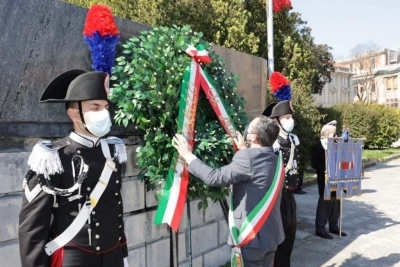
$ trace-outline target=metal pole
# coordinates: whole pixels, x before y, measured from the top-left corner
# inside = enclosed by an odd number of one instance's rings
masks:
[[[188,228],[188,255],[189,267],[192,267],[192,251],[191,234],[191,225],[190,208],[190,201],[191,200],[187,199],[187,210]]]
[[[274,55],[273,34],[273,0],[266,0],[266,4],[267,22],[267,29],[268,57],[268,76],[270,76],[274,70]]]
[[[342,226],[342,196],[340,199],[340,219],[339,232],[339,236],[341,239],[341,234],[342,230],[341,232]]]
[[[173,267],[174,267],[174,263],[173,250],[174,250],[173,247],[173,231],[171,227],[169,227],[170,237],[170,266]]]

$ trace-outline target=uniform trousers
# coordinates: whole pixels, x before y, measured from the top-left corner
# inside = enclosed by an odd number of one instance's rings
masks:
[[[316,214],[315,224],[315,228],[316,232],[326,232],[325,226],[329,221],[329,231],[339,231],[340,204],[340,200],[336,199],[336,192],[331,192],[331,200],[324,200],[325,178],[325,170],[317,170],[317,177],[319,193],[319,197],[317,209]]]
[[[92,252],[88,252],[71,245],[67,244],[64,248],[64,258],[63,262],[62,267],[124,267],[122,250],[119,245],[114,249],[110,251],[98,254]]]
[[[274,262],[276,267],[290,267],[290,257],[293,249],[295,238],[297,222],[296,217],[296,203],[293,192],[287,192],[284,190],[282,194],[281,201],[281,206],[280,206],[283,225],[285,235],[285,239],[276,249]]]
[[[241,250],[243,261],[245,267],[273,267],[275,251],[276,251],[276,247],[269,249],[261,249],[249,247],[242,247]],[[232,257],[233,255],[233,251],[235,250],[232,250]]]

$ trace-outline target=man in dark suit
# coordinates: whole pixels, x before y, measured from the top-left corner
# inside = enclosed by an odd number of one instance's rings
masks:
[[[109,132],[111,124],[107,98],[109,75],[104,72],[87,72],[80,70],[71,70],[62,74],[52,81],[41,97],[41,103],[66,103],[67,113],[73,123],[74,131],[60,142],[40,141],[34,148],[28,162],[30,169],[25,177],[23,186],[24,192],[23,201],[19,219],[19,242],[22,267],[127,267],[127,245],[124,231],[122,199],[120,194],[122,182],[121,177],[121,163],[126,161],[126,153],[123,141],[117,138],[101,138]]]
[[[264,116],[261,116],[254,119],[249,125],[246,136],[247,141],[250,142],[250,147],[246,148],[240,133],[235,141],[239,149],[234,156],[230,164],[220,168],[214,169],[208,166],[192,154],[185,138],[181,135],[177,134],[174,138],[175,147],[188,164],[188,170],[207,184],[211,186],[217,186],[232,185],[233,203],[233,212],[234,222],[230,221],[230,224],[234,223],[237,229],[241,229],[242,224],[249,214],[267,193],[273,182],[278,157],[274,152],[272,146],[279,132],[279,128],[274,121]],[[281,216],[279,207],[281,188],[277,188],[276,201],[272,207],[271,213],[255,236],[246,244],[241,247],[241,253],[243,257],[244,267],[250,267],[257,266],[272,267],[276,248],[284,239]],[[233,246],[235,243],[231,234],[228,243]],[[232,249],[234,254],[235,248]]]
[[[340,200],[336,199],[336,193],[332,191],[330,200],[325,200],[324,197],[325,184],[326,158],[327,143],[328,137],[334,137],[336,130],[336,120],[323,126],[321,130],[321,138],[314,147],[311,160],[312,167],[316,169],[319,194],[318,206],[317,207],[315,223],[315,234],[321,238],[330,239],[334,238],[327,232],[325,226],[329,220],[329,229],[330,233],[339,235]],[[341,236],[347,236],[347,234],[341,231]]]

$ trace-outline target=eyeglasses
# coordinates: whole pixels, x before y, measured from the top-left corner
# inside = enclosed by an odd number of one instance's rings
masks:
[[[246,134],[244,140],[245,142],[250,141],[252,141],[247,139],[247,135],[251,134],[255,134],[257,133],[246,132]]]

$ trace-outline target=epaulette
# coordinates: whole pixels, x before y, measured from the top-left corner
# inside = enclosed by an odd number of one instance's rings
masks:
[[[292,133],[289,133],[289,134],[293,141],[295,146],[298,146],[300,143],[299,138],[297,137],[298,136]]]
[[[106,140],[108,144],[114,145],[114,158],[117,158],[119,163],[122,163],[127,161],[127,154],[125,145],[123,140],[119,138],[111,136],[109,136]]]
[[[28,164],[31,170],[32,170],[38,174],[42,174],[47,177],[56,173],[63,173],[63,168],[58,152],[59,149],[68,145],[69,145],[69,142],[64,140],[56,142],[52,142],[48,140],[40,140],[34,147],[30,156],[28,160]]]
[[[274,150],[274,152],[275,152],[279,151],[281,146],[278,140],[276,140],[273,144],[272,146]]]

